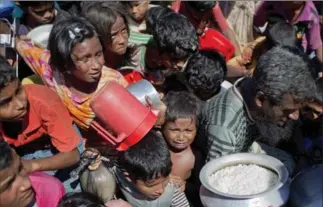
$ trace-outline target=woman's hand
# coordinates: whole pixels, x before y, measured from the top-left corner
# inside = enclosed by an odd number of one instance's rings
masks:
[[[27,173],[31,173],[37,171],[38,171],[38,166],[36,162],[33,161],[35,160],[22,160],[22,163],[23,167]]]

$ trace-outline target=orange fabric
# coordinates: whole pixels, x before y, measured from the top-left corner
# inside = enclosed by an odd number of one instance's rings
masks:
[[[72,124],[72,119],[70,116],[68,111],[57,94],[47,87],[34,84],[24,86],[27,96],[29,104],[29,110],[23,122],[23,131],[18,135],[17,139],[11,138],[5,135],[5,134],[0,123],[0,133],[5,140],[10,144],[19,147],[32,142],[40,138],[44,135],[49,135],[52,143],[59,152],[68,152],[74,150],[78,145],[81,138],[77,134]]]
[[[50,53],[48,50],[41,48],[36,47],[26,42],[21,41],[17,45],[17,50],[20,55],[34,72],[40,76],[45,84],[53,89],[59,95],[63,102],[67,107],[75,123],[80,127],[84,129],[88,129],[90,127],[91,123],[95,117],[95,115],[90,106],[91,97],[97,93],[102,87],[110,81],[114,81],[126,87],[128,86],[128,83],[122,75],[117,71],[108,67],[104,66],[102,70],[101,78],[98,85],[96,92],[86,97],[79,97],[71,92],[66,85],[65,80],[63,76],[57,69],[53,68],[49,65]]]

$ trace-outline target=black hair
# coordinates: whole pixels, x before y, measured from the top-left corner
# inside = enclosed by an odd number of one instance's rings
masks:
[[[86,39],[95,37],[97,34],[94,27],[85,19],[80,17],[69,17],[69,18],[56,22],[53,27],[50,34],[48,44],[48,48],[50,51],[50,58],[49,62],[53,67],[58,69],[59,71],[63,73],[67,70],[71,70],[75,66],[71,57],[73,47],[77,44],[82,42]],[[71,36],[76,36],[72,39]]]
[[[163,16],[169,13],[171,13],[174,11],[171,9],[166,7],[162,7],[159,6],[155,7],[150,8],[146,14],[145,20],[146,22],[146,29],[148,30],[152,30],[154,27],[156,21]]]
[[[80,207],[78,206],[87,207],[103,207],[105,206],[103,202],[99,198],[94,195],[90,193],[84,192],[76,192],[74,193],[69,193],[62,197],[58,205],[58,207]]]
[[[117,2],[97,2],[84,9],[83,10],[83,15],[96,29],[96,30],[101,38],[104,39],[107,37],[110,43],[111,41],[111,29],[112,25],[116,22],[117,17],[120,16],[124,19],[127,30],[129,33],[129,29],[126,18],[127,12],[125,8],[121,3]]]
[[[185,71],[185,75],[187,84],[194,92],[194,94],[203,100],[210,98],[221,90],[221,84],[226,76],[227,70],[226,63],[222,55],[215,51],[209,50],[203,50],[205,51],[200,51],[192,56],[189,60],[186,67]]]
[[[156,179],[160,177],[167,177],[171,172],[172,164],[169,151],[166,143],[164,139],[155,132],[156,131],[151,130],[146,136],[135,145],[130,148],[124,152],[120,156],[120,165],[122,169],[128,173],[132,180],[136,181],[141,180],[145,182]]]
[[[0,55],[0,90],[2,90],[8,83],[13,81],[17,79],[15,71],[15,69],[11,66],[10,65],[4,57]]]
[[[157,20],[154,26],[153,31],[153,38],[156,42],[159,49],[161,53],[165,53],[169,55],[173,59],[180,59],[185,58],[194,53],[198,50],[199,46],[199,42],[197,37],[196,32],[194,27],[184,15],[172,12],[164,15]]]
[[[310,72],[310,64],[307,56],[300,52],[298,49],[286,47],[274,47],[260,57],[253,74],[252,81],[252,85],[255,92],[261,91],[266,95],[273,104],[277,104],[281,103],[282,99],[285,94],[292,94],[297,100],[310,100],[315,99],[315,93],[312,92],[316,90],[315,82]]]
[[[165,117],[165,123],[169,121],[174,121],[181,118],[190,118],[190,119],[198,121],[198,117],[200,112],[200,108],[201,106],[200,102],[194,95],[189,93],[185,91],[172,91],[168,92],[163,101],[167,107]]]
[[[1,170],[5,169],[11,166],[13,160],[13,156],[12,151],[8,143],[1,137],[0,138],[0,170]]]
[[[35,7],[39,7],[43,5],[45,5],[51,3],[54,5],[54,1],[19,1],[19,4],[21,8]]]
[[[216,1],[189,1],[185,2],[185,3],[195,10],[199,12],[204,12],[211,9],[216,5]]]
[[[276,46],[280,46],[297,47],[297,42],[296,31],[292,25],[290,23],[286,22],[280,22],[273,24],[268,30],[266,37],[271,43],[271,44]]]

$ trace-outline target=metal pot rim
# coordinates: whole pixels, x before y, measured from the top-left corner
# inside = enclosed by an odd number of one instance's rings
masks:
[[[265,154],[245,153],[235,153],[237,154],[226,155],[216,159],[212,160],[205,164],[200,173],[199,177],[201,182],[203,186],[211,192],[221,196],[236,199],[248,199],[257,197],[261,197],[265,195],[270,192],[275,191],[279,189],[288,181],[289,173],[287,169],[282,162],[275,158],[271,156]],[[279,180],[275,185],[263,192],[257,194],[247,195],[237,195],[224,193],[217,190],[209,184],[209,176],[216,171],[229,166],[237,165],[239,164],[255,164],[264,167],[273,171],[278,174]]]

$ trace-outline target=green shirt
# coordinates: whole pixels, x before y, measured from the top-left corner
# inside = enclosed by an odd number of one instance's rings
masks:
[[[198,133],[197,142],[200,148],[202,148],[206,156],[207,161],[214,159],[227,154],[242,152],[247,152],[255,139],[257,138],[258,132],[240,93],[237,88],[237,85],[244,79],[240,79],[229,89],[208,100],[203,107],[200,119],[200,128]]]

